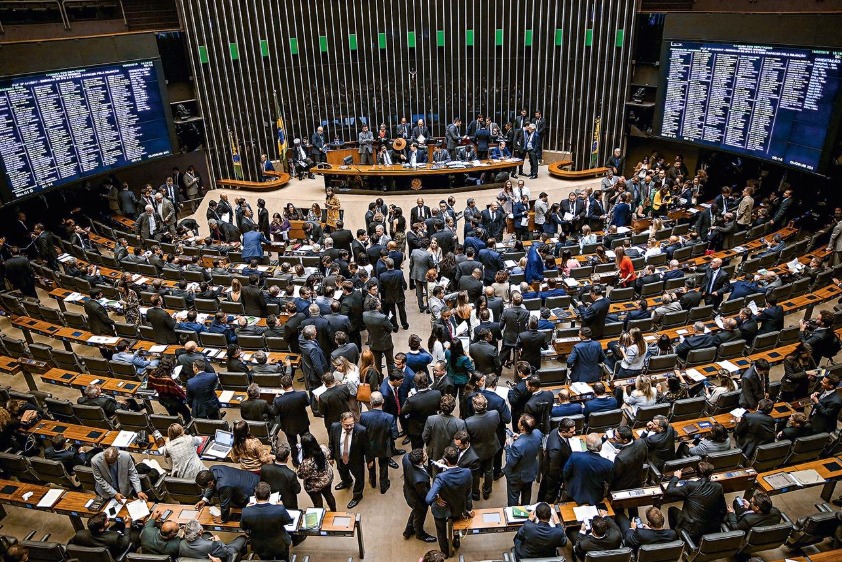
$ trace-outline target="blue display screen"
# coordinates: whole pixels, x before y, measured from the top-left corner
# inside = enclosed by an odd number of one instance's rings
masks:
[[[0,159],[5,177],[6,191],[4,198],[7,202],[71,182],[172,153],[171,139],[155,63],[151,59],[0,79]]]
[[[656,123],[656,135],[663,137],[765,159],[810,172],[818,172],[831,125],[838,116],[833,113],[838,102],[842,72],[842,51],[812,48],[665,40],[667,52],[659,92],[659,117]]]

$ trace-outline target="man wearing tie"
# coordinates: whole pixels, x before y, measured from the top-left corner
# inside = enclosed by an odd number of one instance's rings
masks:
[[[329,435],[330,448],[333,458],[336,459],[337,468],[342,481],[334,487],[336,491],[353,487],[353,495],[351,500],[347,505],[347,509],[352,509],[357,506],[363,497],[365,478],[365,464],[366,458],[371,456],[368,452],[368,442],[365,427],[355,423],[353,414],[345,411],[341,416],[339,421],[332,424]]]
[[[162,185],[160,189],[162,189],[167,199],[177,208],[180,206],[179,199],[179,191],[178,184],[175,183],[173,177],[168,177],[164,185]]]
[[[536,128],[536,132],[538,136],[538,141],[536,151],[537,157],[540,164],[542,157],[542,143],[546,126],[546,122],[542,115],[542,113],[539,109],[534,112],[534,118],[532,122]]]
[[[274,171],[274,167],[271,161],[265,153],[260,156],[261,166],[261,181],[265,182],[270,181],[274,178],[265,172]]]
[[[377,159],[377,164],[385,166],[392,166],[393,162],[387,146],[385,144],[380,147]]]
[[[536,132],[536,128],[534,124],[530,123],[527,128],[524,141],[525,147],[525,151],[529,159],[530,165],[530,179],[537,179],[538,163],[538,150],[540,139],[540,135]]]
[[[410,139],[411,128],[405,117],[400,119],[401,121],[397,128],[396,138]]]
[[[416,142],[423,145],[430,136],[428,127],[425,125],[423,119],[419,119],[416,125],[413,129],[411,139]]]
[[[318,163],[322,162],[326,162],[326,156],[327,146],[324,134],[324,129],[320,125],[311,137],[311,156],[314,162]]]
[[[373,134],[369,129],[367,125],[363,125],[362,130],[358,136],[358,143],[359,147],[358,150],[360,157],[360,164],[365,165],[369,165],[373,164],[373,146],[374,138]]]
[[[408,159],[410,166],[415,168],[418,164],[425,163],[426,159],[425,160],[424,152],[418,150],[418,143],[413,142],[410,148],[410,153]]]
[[[457,147],[461,139],[461,134],[459,128],[461,124],[461,119],[457,116],[452,123],[447,126],[445,136],[447,144],[447,149],[451,155],[451,159],[455,160],[458,159],[457,151]]]
[[[706,304],[712,304],[718,308],[722,301],[724,294],[730,290],[730,281],[729,274],[722,269],[722,259],[716,258],[711,261],[705,274],[702,286],[702,296],[704,297]]]

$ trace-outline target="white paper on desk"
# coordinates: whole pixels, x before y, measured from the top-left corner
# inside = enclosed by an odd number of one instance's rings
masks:
[[[508,269],[513,268],[517,266],[517,262],[513,260],[505,260],[504,262],[504,266]]]
[[[234,391],[223,391],[220,396],[219,400],[223,403],[230,403],[232,400],[234,396]]]
[[[729,361],[725,360],[717,362],[717,365],[731,373],[737,372],[741,369]]]
[[[135,439],[137,435],[135,432],[129,431],[121,430],[111,445],[118,448],[123,448],[127,447],[132,444]]]
[[[740,418],[745,414],[747,410],[743,408],[736,408],[730,412],[731,415],[736,418]]]
[[[631,231],[632,230],[628,227],[623,227],[625,226],[621,227],[617,227],[617,233],[619,234],[623,234]]]
[[[688,333],[688,330],[684,329],[680,329],[676,330],[676,333],[680,335],[683,335]]]
[[[38,503],[36,507],[49,508],[53,507],[61,497],[64,493],[64,489],[50,489]]]
[[[302,513],[300,510],[288,509],[287,512],[290,516],[292,518],[292,522],[284,526],[287,532],[294,532],[298,530],[299,524],[301,519]]]
[[[139,521],[149,516],[150,514],[146,501],[140,499],[127,503],[126,508],[130,517],[134,521]]]
[[[118,501],[113,497],[105,506],[103,510],[109,517],[115,517],[126,503],[125,499],[122,501]]]
[[[563,215],[562,219],[565,221],[571,221],[574,219],[574,215],[573,214],[569,212],[565,212]]]
[[[81,293],[77,292],[73,292],[65,298],[66,303],[67,302],[74,302],[80,300],[82,300],[83,297]]]
[[[570,385],[570,389],[577,394],[585,394],[594,393],[593,389],[588,383],[582,382],[575,382]]]
[[[577,280],[573,278],[568,277],[563,279],[564,283],[569,287],[577,287],[579,284]]]
[[[590,521],[593,517],[598,516],[598,509],[594,506],[578,506],[573,508],[577,521],[585,522],[586,521]]]
[[[825,479],[814,469],[808,469],[806,470],[794,471],[789,474],[798,481],[802,486],[806,486],[814,484],[824,483]]]
[[[748,307],[751,311],[753,315],[758,315],[759,311],[757,304],[753,300],[748,303]]]
[[[91,336],[87,341],[88,343],[111,344],[115,344],[121,339],[116,337],[100,336]]]
[[[164,353],[167,349],[168,345],[154,345],[150,347],[149,352],[159,354]]]
[[[616,257],[616,253],[612,250],[606,250],[605,255],[610,259],[615,259]]]
[[[706,380],[707,377],[694,368],[690,368],[685,371],[686,375],[691,378],[694,382],[700,382]]]

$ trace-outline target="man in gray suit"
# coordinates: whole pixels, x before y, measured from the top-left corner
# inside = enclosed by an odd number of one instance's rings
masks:
[[[456,405],[456,400],[454,396],[445,393],[440,399],[439,414],[429,416],[426,420],[422,435],[423,442],[426,446],[428,458],[437,460],[442,458],[445,448],[453,444],[453,437],[458,431],[466,429],[465,422],[452,414]]]
[[[143,240],[150,239],[154,239],[159,240],[162,232],[166,229],[164,222],[160,215],[156,213],[152,205],[146,205],[145,210],[138,218],[135,225],[135,233],[140,236]]]
[[[112,446],[94,456],[91,462],[97,495],[122,501],[135,492],[138,498],[147,501],[147,495],[142,491],[140,479],[131,456],[128,452],[121,451]]]
[[[488,402],[483,394],[477,394],[471,399],[475,414],[466,420],[466,427],[471,439],[472,446],[480,460],[480,468],[474,475],[472,496],[475,500],[479,500],[479,489],[480,479],[484,479],[482,492],[484,499],[488,499],[492,493],[493,473],[493,460],[501,445],[497,435],[497,429],[500,422],[500,414],[495,410],[487,411]]]
[[[173,204],[169,199],[164,198],[163,194],[157,193],[155,196],[157,213],[161,216],[166,229],[173,235],[175,234],[175,227],[177,220],[177,213]]]
[[[374,137],[368,126],[364,125],[358,136],[358,143],[359,147],[358,151],[360,156],[360,164],[364,165],[368,164],[369,165],[373,164],[373,147]]]
[[[447,144],[447,148],[453,160],[457,160],[457,147],[461,140],[461,134],[459,128],[461,125],[461,119],[457,117],[452,121],[454,122],[447,126],[445,136]]]
[[[204,527],[195,519],[187,522],[184,531],[184,538],[179,545],[179,557],[197,559],[219,559],[223,562],[231,562],[236,559],[237,555],[245,550],[247,540],[244,535],[240,535],[226,545],[214,535],[209,538],[204,537]]]
[[[375,366],[382,372],[389,372],[394,366],[394,346],[391,335],[393,331],[397,331],[397,327],[393,325],[386,315],[382,313],[381,308],[380,300],[375,298],[367,301],[364,306],[366,310],[363,314],[363,320],[369,336],[369,346],[375,357]],[[385,355],[386,361],[386,371],[382,371],[382,360]]]
[[[424,303],[424,293],[426,285],[426,275],[429,270],[435,267],[434,259],[431,253],[427,251],[429,245],[429,241],[426,237],[419,241],[419,247],[411,251],[410,258],[410,279],[414,284],[419,308],[422,313],[426,312],[427,308]]]

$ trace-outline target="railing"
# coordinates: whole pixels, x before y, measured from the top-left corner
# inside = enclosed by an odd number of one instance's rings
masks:
[[[67,5],[75,3],[92,5],[97,4],[106,4],[118,7],[122,16],[124,25],[128,26],[128,22],[122,0],[3,0],[0,6],[5,7],[20,5],[23,6],[50,6],[54,5],[57,7],[59,16],[64,29],[69,31],[71,28]],[[5,33],[5,28],[0,20],[0,33]]]

